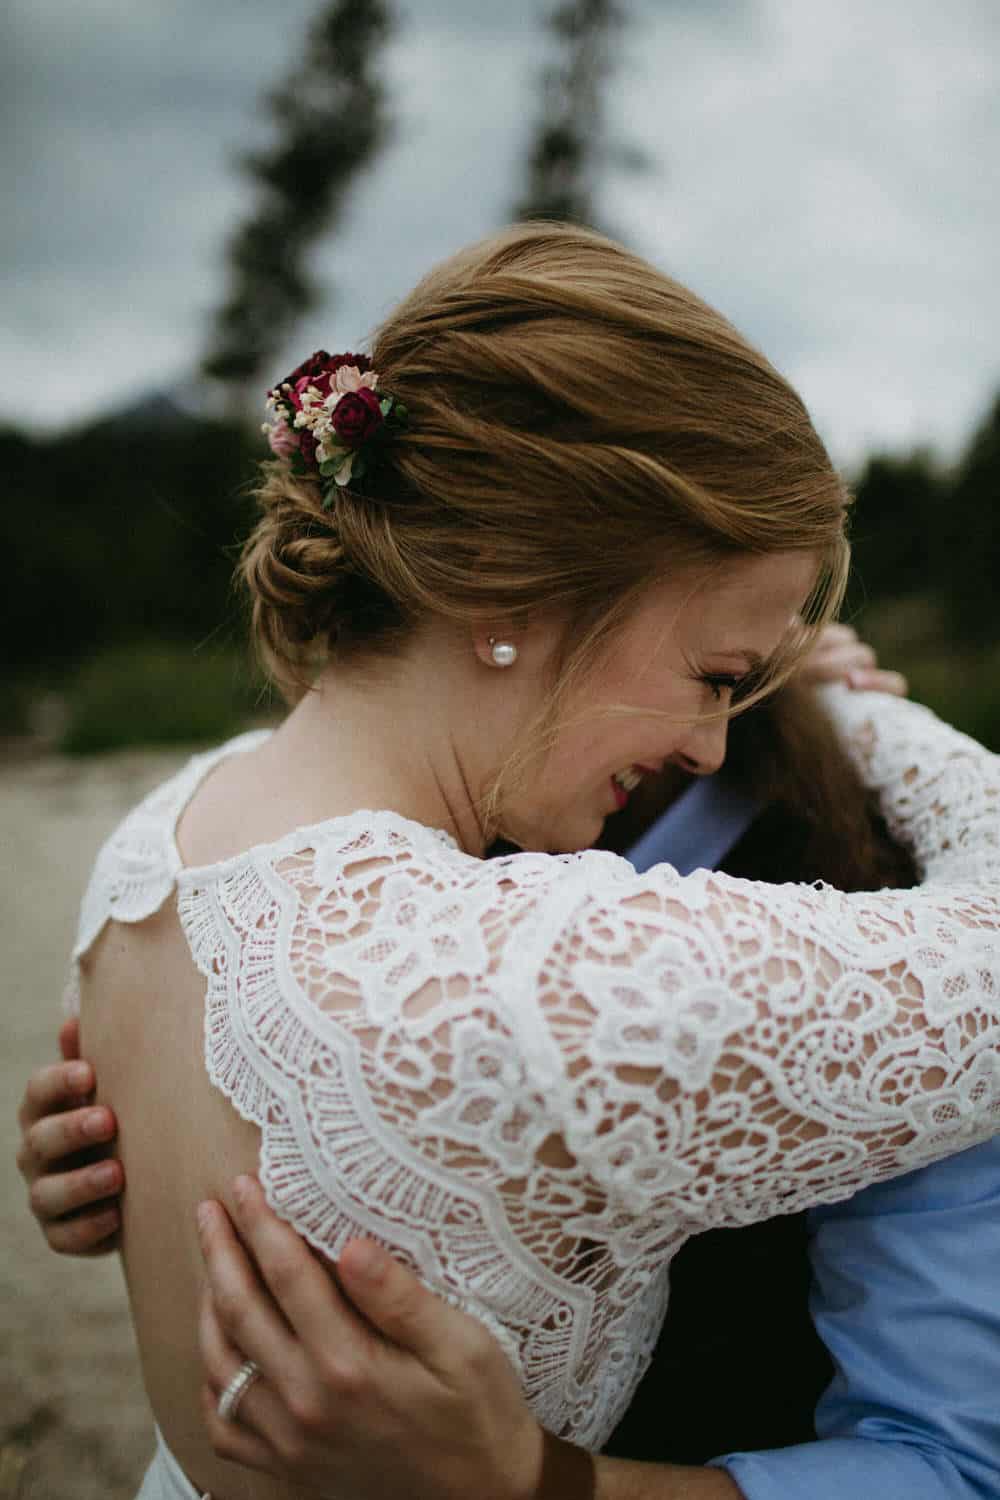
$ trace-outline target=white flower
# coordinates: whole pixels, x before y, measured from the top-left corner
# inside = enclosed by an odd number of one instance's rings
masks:
[[[350,392],[355,392],[364,387],[376,389],[378,377],[375,372],[369,371],[362,374],[356,366],[343,366],[337,370],[334,382],[338,400],[340,395]]]

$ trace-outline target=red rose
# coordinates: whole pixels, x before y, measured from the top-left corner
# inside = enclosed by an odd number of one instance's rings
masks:
[[[372,368],[371,361],[365,354],[346,353],[342,355],[331,357],[327,356],[329,370],[334,374],[342,367],[356,367],[361,375],[366,373]]]
[[[380,405],[380,399],[374,390],[362,386],[358,391],[343,394],[332,412],[331,425],[341,443],[348,449],[357,449],[370,439],[383,421]]]
[[[300,391],[315,381],[316,376],[329,364],[331,357],[326,350],[318,350],[268,393],[280,402],[290,403],[294,412],[301,408]]]
[[[315,437],[307,428],[295,429],[298,442],[299,451],[307,464],[313,467],[318,467],[316,456],[317,444]]]
[[[326,350],[318,350],[302,363],[274,389],[279,398],[290,399],[295,410],[301,409],[301,395],[311,385],[316,387],[324,397],[330,394],[336,372],[342,367],[355,366],[362,375],[372,368],[370,359],[362,354],[348,353],[332,357]],[[286,385],[290,387],[290,391],[283,390]]]
[[[294,388],[303,377],[314,377],[322,372],[331,362],[332,358],[326,350],[319,350],[298,366],[281,384],[288,383]]]

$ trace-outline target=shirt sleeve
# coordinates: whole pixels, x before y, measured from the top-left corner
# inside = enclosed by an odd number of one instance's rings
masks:
[[[1000,1256],[1000,1142],[992,1141],[906,1177],[872,1187],[843,1204],[813,1211],[811,1256],[815,1278],[812,1311],[817,1329],[836,1361],[837,1373],[817,1409],[817,1431],[822,1441],[774,1451],[728,1454],[714,1463],[727,1470],[749,1500],[785,1500],[800,1493],[814,1500],[841,1500],[845,1493],[879,1496],[881,1500],[985,1500],[1000,1493],[1000,1302],[996,1279]]]

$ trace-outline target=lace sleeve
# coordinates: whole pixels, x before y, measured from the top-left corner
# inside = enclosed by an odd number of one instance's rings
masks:
[[[261,1178],[271,1205],[332,1258],[353,1234],[381,1237],[441,1294],[485,1320],[517,1365],[538,1418],[553,1430],[598,1449],[606,1440],[647,1364],[666,1301],[669,1257],[690,1233],[833,1199],[1000,1130],[1000,886],[995,878],[1000,800],[996,759],[915,707],[865,695],[834,710],[895,831],[912,844],[929,883],[913,891],[847,895],[821,887],[771,886],[659,867],[642,876],[611,853],[474,859],[441,834],[384,810],[335,819],[208,869],[178,873],[178,913],[206,987],[206,1062],[211,1080],[261,1132]]]
[[[1000,1130],[1000,891],[996,885],[1000,788],[997,759],[920,707],[879,696],[841,694],[830,705],[867,782],[878,789],[892,832],[913,849],[927,883],[913,891],[845,894],[820,886],[768,886],[704,872],[682,879],[665,865],[616,889],[590,884],[540,953],[540,1002],[546,1026],[561,1055],[565,1146],[603,1204],[602,1222],[644,1219],[650,1231],[667,1216],[693,1229],[759,1219],[845,1196],[865,1184],[960,1149]]]
[[[865,785],[879,793],[882,811],[894,837],[912,851],[924,882],[976,881],[1000,875],[1000,759],[967,736],[945,724],[923,706],[887,695],[852,692],[840,685],[822,689],[823,700]]]

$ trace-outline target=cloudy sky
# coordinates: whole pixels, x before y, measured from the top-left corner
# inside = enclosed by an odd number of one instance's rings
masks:
[[[930,441],[953,454],[1000,385],[1000,192],[1000,5],[991,0],[631,0],[633,19],[609,103],[613,132],[650,153],[650,172],[607,177],[603,213],[633,245],[717,304],[794,379],[839,461],[852,465],[867,449]],[[206,316],[222,292],[221,246],[249,199],[232,161],[238,151],[269,138],[259,94],[294,61],[316,0],[5,0],[0,91],[7,120],[2,215],[9,245],[0,316],[9,413],[39,429],[64,427],[182,378],[198,357]],[[317,346],[352,348],[433,261],[505,220],[516,194],[544,48],[540,25],[548,0],[399,0],[401,25],[385,59],[396,113],[396,140],[356,191],[341,235],[317,250],[317,267],[331,299],[301,326],[281,366]]]

